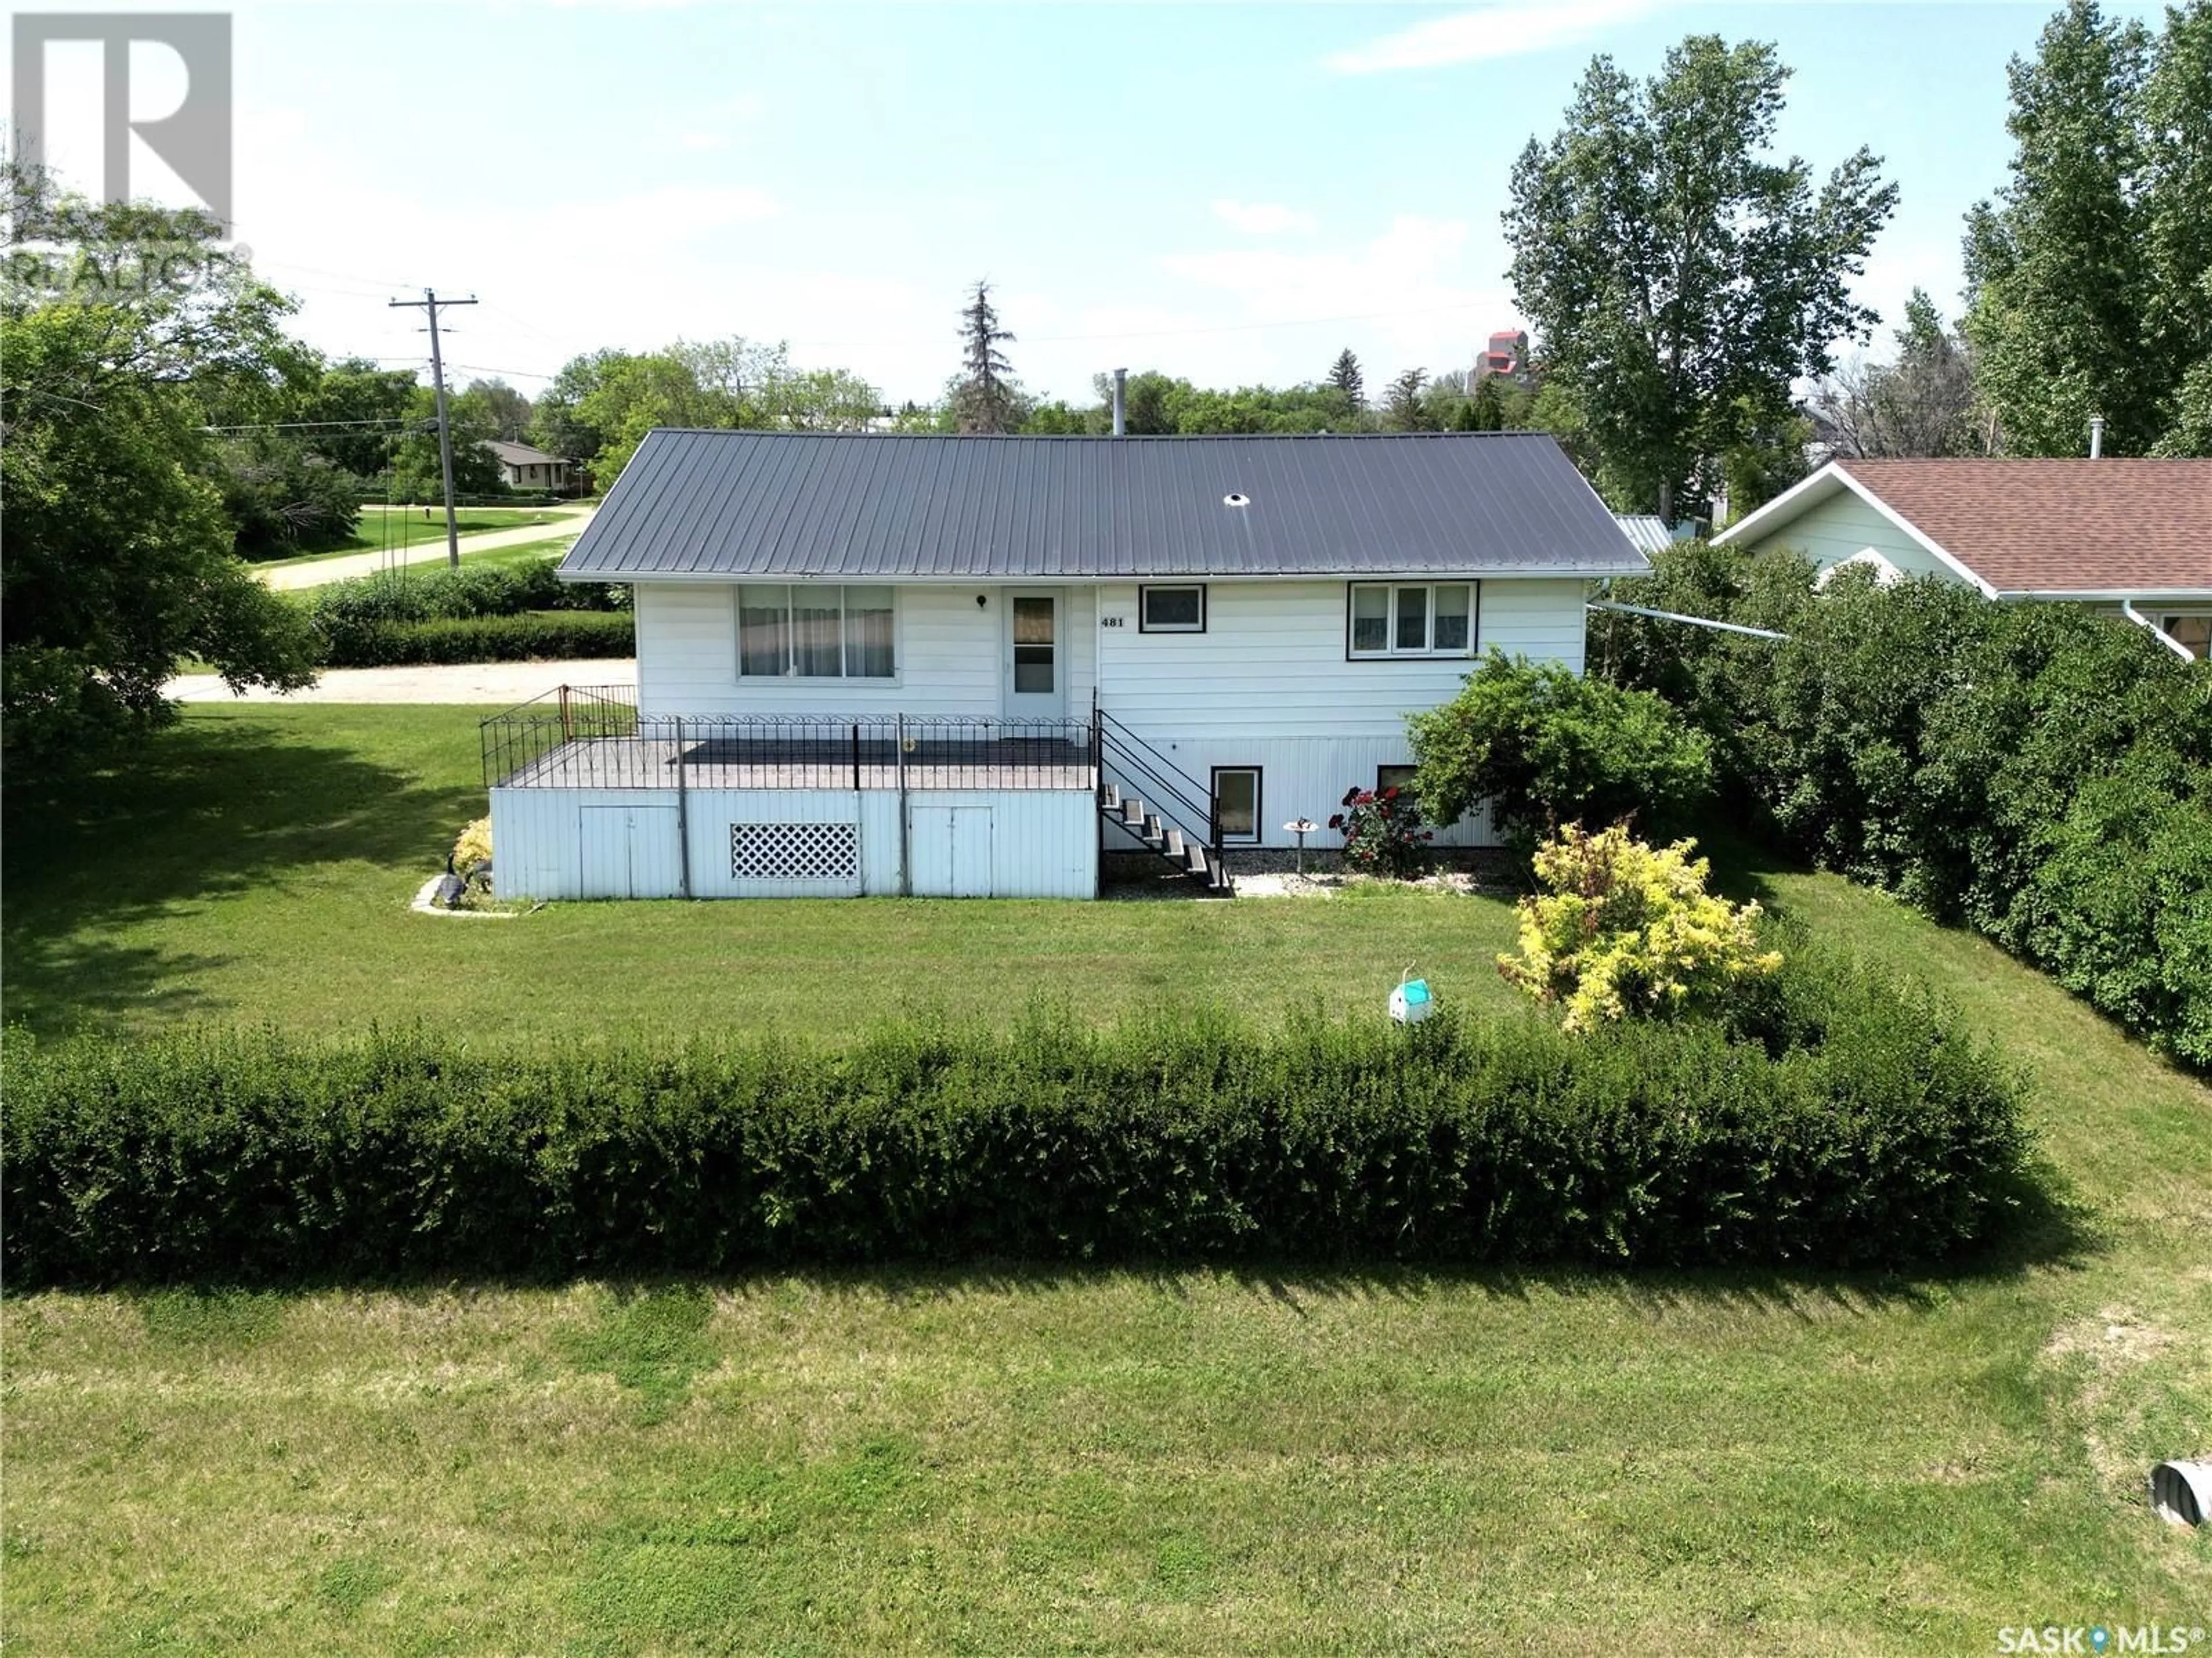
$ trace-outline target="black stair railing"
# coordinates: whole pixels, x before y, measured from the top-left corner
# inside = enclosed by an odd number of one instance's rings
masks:
[[[1228,886],[1210,791],[1105,710],[1094,707],[1093,721],[1097,773],[1102,789],[1111,774],[1116,776],[1127,793],[1141,797],[1160,818],[1164,828],[1172,828],[1204,853],[1210,878]],[[1142,825],[1121,823],[1125,830],[1142,840]]]

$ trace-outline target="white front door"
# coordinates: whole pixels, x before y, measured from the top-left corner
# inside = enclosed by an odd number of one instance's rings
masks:
[[[1063,716],[1066,708],[1066,641],[1065,635],[1065,605],[1060,592],[1047,590],[1007,591],[1004,596],[1005,620],[1002,641],[1003,711],[1008,718],[1053,719]]]

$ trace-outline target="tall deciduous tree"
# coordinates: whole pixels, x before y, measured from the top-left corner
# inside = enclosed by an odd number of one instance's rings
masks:
[[[1865,335],[1878,318],[1850,300],[1848,288],[1897,201],[1875,156],[1863,147],[1839,164],[1816,191],[1804,161],[1768,159],[1789,75],[1771,46],[1694,35],[1668,52],[1659,76],[1639,83],[1600,56],[1585,73],[1560,131],[1546,144],[1532,141],[1515,165],[1505,225],[1516,302],[1539,333],[1553,409],[1567,409],[1616,504],[1648,506],[1671,518],[1679,504],[1704,504],[1719,482],[1719,457],[1787,412],[1792,380],[1831,371],[1830,343]]]
[[[611,347],[574,356],[565,364],[533,405],[529,440],[533,446],[557,456],[578,461],[591,461],[599,456],[607,442],[609,433],[583,408],[584,402],[622,365],[633,360],[630,354]]]
[[[732,337],[704,342],[679,341],[659,351],[639,355],[608,351],[575,359],[567,365],[540,400],[534,426],[542,448],[588,459],[602,481],[611,481],[654,427],[861,430],[884,411],[877,389],[857,375],[841,369],[799,370],[792,367],[787,346]]]
[[[501,378],[472,380],[464,395],[477,398],[493,424],[493,436],[503,440],[524,441],[530,428],[532,410],[530,398]]]
[[[1965,252],[1972,301],[1965,327],[1978,350],[1978,376],[2005,452],[2024,455],[2082,453],[2093,416],[2105,418],[2106,446],[2115,453],[2205,452],[2211,431],[2192,439],[2192,384],[2212,380],[2212,0],[2170,9],[2160,37],[2132,19],[2108,18],[2094,0],[2074,0],[2045,27],[2034,55],[2010,64],[2012,178],[1996,202],[1979,203],[1969,215]]]
[[[277,325],[288,305],[242,267],[210,258],[191,283],[66,297],[10,286],[0,305],[0,494],[6,501],[6,534],[0,541],[0,743],[12,768],[88,764],[106,739],[146,730],[173,715],[161,687],[185,656],[201,657],[238,688],[258,683],[290,689],[312,681],[313,651],[304,614],[265,588],[233,554],[234,530],[213,476],[221,469],[204,426],[222,384],[279,379],[271,365],[297,355]],[[88,260],[113,260],[149,243],[216,252],[222,228],[204,214],[167,214],[135,204],[104,209],[59,196],[42,176],[12,162],[6,168],[9,199],[46,215],[42,226]]]
[[[294,418],[314,425],[307,446],[343,471],[361,478],[374,478],[386,470],[413,408],[416,380],[412,369],[381,369],[370,361],[355,358],[329,364],[300,403]]]
[[[2212,0],[2196,0],[2184,9],[2170,10],[2145,91],[2148,157],[2146,253],[2154,284],[2148,308],[2151,357],[2175,374],[2155,453],[2171,456],[2212,456]]]
[[[955,389],[953,400],[960,432],[974,434],[1004,434],[1018,429],[1021,416],[1018,384],[1001,347],[1016,342],[1014,333],[1002,327],[990,297],[990,283],[979,279],[969,304],[962,309],[963,373]]]

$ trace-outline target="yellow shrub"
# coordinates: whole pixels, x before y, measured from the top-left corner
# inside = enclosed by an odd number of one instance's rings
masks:
[[[464,877],[470,875],[477,866],[490,860],[492,856],[491,831],[489,817],[472,821],[467,825],[455,842],[453,854],[454,869]]]
[[[1696,844],[1688,839],[1661,849],[1642,844],[1620,824],[1594,835],[1571,824],[1535,852],[1534,872],[1548,892],[1518,902],[1520,953],[1497,958],[1502,975],[1542,1003],[1565,1006],[1566,1029],[1583,1030],[1601,1021],[1676,1012],[1748,977],[1771,973],[1781,964],[1780,953],[1759,948],[1756,902],[1739,907],[1705,891],[1710,864],[1691,856]]]

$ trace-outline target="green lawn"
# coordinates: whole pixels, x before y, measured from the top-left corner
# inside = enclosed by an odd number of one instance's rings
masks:
[[[1750,870],[1742,881],[1879,961],[1932,978],[2028,1070],[2050,1185],[2067,1215],[1974,1269],[1912,1281],[1790,1274],[1024,1272],[769,1276],[700,1284],[416,1285],[258,1296],[36,1294],[0,1303],[7,1443],[4,1553],[9,1637],[21,1652],[429,1653],[1990,1652],[2006,1625],[2212,1624],[2212,1538],[2165,1527],[2141,1501],[2142,1473],[2160,1455],[2212,1449],[2212,1091],[2161,1066],[2066,994],[1976,940],[1828,878]],[[440,922],[405,914],[405,898],[480,798],[471,717],[462,710],[199,709],[126,777],[46,804],[11,793],[5,851],[7,1011],[39,1029],[140,1029],[198,1012],[332,1029],[416,1013],[494,1035],[629,1024],[660,1034],[770,1021],[830,1035],[905,1005],[989,1012],[1026,994],[1065,993],[1087,1014],[1232,997],[1262,1017],[1296,999],[1370,1011],[1409,960],[1458,1000],[1503,997],[1486,962],[1510,932],[1504,906],[1455,897],[1098,905],[875,903],[558,906],[518,922]]]
[[[442,542],[445,533],[443,508],[365,505],[354,533],[343,540],[314,552],[285,559],[260,562],[256,568],[274,568],[307,564],[331,558]],[[459,535],[533,525],[558,525],[574,509],[537,507],[457,507],[455,525]]]
[[[462,550],[462,564],[498,567],[517,567],[562,557],[574,543],[575,534],[568,533],[512,546],[477,551]]]
[[[356,1027],[373,1018],[462,1019],[485,1034],[544,1035],[605,1024],[663,1030],[775,1023],[839,1032],[873,1016],[926,1007],[997,1014],[1034,995],[1063,995],[1100,1013],[1205,999],[1240,1000],[1262,1014],[1295,1001],[1376,1007],[1410,962],[1457,995],[1505,998],[1490,958],[1512,941],[1510,911],[1488,900],[1380,896],[1341,903],[951,903],[897,901],[559,905],[514,922],[459,922],[415,915],[406,906],[465,821],[483,812],[476,720],[489,708],[198,706],[131,769],[98,780],[61,808],[64,832],[6,835],[6,1012],[40,1030],[143,1029],[182,1013],[279,1021],[297,1028]]]

